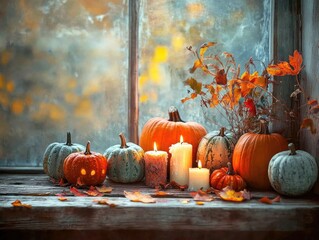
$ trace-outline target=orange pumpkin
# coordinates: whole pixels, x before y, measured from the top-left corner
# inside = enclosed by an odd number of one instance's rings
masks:
[[[286,150],[288,145],[287,141],[284,137],[279,134],[275,133],[270,134],[268,128],[267,123],[262,120],[260,124],[260,129],[258,133],[246,133],[241,136],[235,146],[233,154],[233,165],[234,169],[246,182],[250,187],[260,190],[270,190],[271,186],[268,177],[268,165],[272,157],[277,153]]]
[[[227,162],[228,167],[223,167],[219,169],[214,170],[211,175],[210,178],[210,186],[216,189],[221,190],[226,187],[228,186],[232,188],[232,189],[236,191],[240,191],[244,189],[246,186],[246,184],[242,177],[234,172],[232,165],[229,161],[228,164]]]
[[[106,177],[107,164],[107,160],[102,154],[90,151],[90,142],[88,142],[86,146],[86,150],[83,152],[78,152],[70,154],[65,160],[63,167],[65,177],[69,183],[75,184],[80,183],[89,186],[93,186],[98,185],[103,183]]]
[[[158,149],[165,151],[169,153],[169,147],[174,144],[180,141],[180,136],[182,135],[184,141],[192,145],[192,166],[197,167],[196,159],[197,149],[200,141],[207,133],[206,129],[200,124],[195,122],[184,122],[181,118],[178,111],[175,107],[169,107],[169,119],[162,118],[158,117],[148,120],[144,126],[141,133],[139,144],[145,151],[153,150],[154,142],[156,142]],[[168,158],[170,160],[170,153]]]

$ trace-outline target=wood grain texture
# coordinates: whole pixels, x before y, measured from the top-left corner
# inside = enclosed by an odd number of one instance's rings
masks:
[[[147,204],[132,202],[123,196],[123,190],[132,191],[137,190],[143,193],[155,194],[155,189],[146,187],[143,182],[136,184],[118,184],[106,181],[105,184],[113,188],[113,192],[102,197],[72,197],[68,187],[54,186],[44,174],[0,174],[0,233],[11,239],[18,235],[17,231],[23,233],[25,237],[30,238],[35,235],[47,237],[48,232],[52,233],[48,239],[53,239],[70,234],[70,237],[87,235],[94,232],[97,236],[92,239],[101,239],[104,233],[112,239],[119,237],[141,237],[145,239],[163,239],[159,233],[165,233],[173,239],[195,239],[199,237],[209,240],[212,235],[230,238],[235,236],[239,239],[248,237],[258,239],[268,238],[285,237],[293,233],[301,236],[318,237],[319,233],[317,228],[319,221],[319,196],[311,195],[300,198],[282,198],[281,202],[272,205],[262,204],[257,200],[264,195],[272,198],[278,194],[271,192],[252,192],[253,199],[241,203],[225,202],[215,196],[215,201],[207,202],[203,205],[198,205],[192,199],[189,192],[172,189],[168,190],[169,197],[156,197],[157,202],[153,204]],[[111,202],[117,205],[113,208],[106,205],[98,205],[94,200],[107,198]],[[11,206],[11,203],[18,199],[23,203],[32,205],[31,209]],[[66,192],[67,201],[59,201],[55,194]],[[190,202],[186,204],[181,201],[186,199]]]

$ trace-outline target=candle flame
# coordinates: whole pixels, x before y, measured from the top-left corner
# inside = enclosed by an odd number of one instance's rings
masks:
[[[154,143],[154,150],[156,153],[157,150],[157,146],[155,141]]]
[[[183,141],[183,136],[181,134],[180,138],[180,142],[182,145]]]
[[[198,168],[201,169],[202,167],[202,165],[201,160],[198,160]]]

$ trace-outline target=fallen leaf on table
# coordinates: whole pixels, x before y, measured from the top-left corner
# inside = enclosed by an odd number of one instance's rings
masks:
[[[242,201],[251,199],[251,193],[244,189],[243,191],[236,192],[236,191],[229,187],[226,187],[221,190],[222,191],[215,190],[215,194],[221,198],[222,200],[236,202],[242,202]]]
[[[198,190],[200,191],[190,193],[194,200],[194,201],[209,202],[214,200],[214,198],[206,192],[201,190]]]
[[[132,201],[133,202],[151,203],[155,203],[156,201],[156,199],[151,197],[151,196],[147,194],[143,194],[137,191],[133,192],[129,192],[125,191],[124,192],[125,197]]]
[[[112,187],[108,187],[104,185],[101,187],[96,187],[97,191],[99,191],[101,193],[111,193],[113,189]]]
[[[93,200],[93,202],[97,202],[95,203],[102,205],[107,205],[112,208],[117,207],[117,205],[113,203],[112,203],[107,199],[100,199],[98,200]]]
[[[204,205],[204,202],[200,201],[196,201],[196,205]]]
[[[158,197],[164,197],[170,195],[170,194],[164,191],[156,191],[154,195]]]
[[[23,204],[20,200],[16,200],[10,204],[12,204],[12,206],[17,207],[33,208],[32,207],[32,205],[28,204]]]
[[[179,201],[183,204],[187,204],[191,201],[187,199],[184,199]]]
[[[280,202],[281,200],[280,196],[278,195],[279,196],[274,197],[276,198],[270,199],[266,196],[261,198],[260,200],[259,198],[259,202],[267,204],[271,204],[275,202]]]
[[[86,197],[87,195],[81,192],[76,188],[74,187],[70,187],[70,192],[75,196],[79,196]]]
[[[103,193],[102,193],[97,190],[96,189],[94,186],[91,186],[89,189],[89,190],[82,192],[88,195],[89,196],[95,196],[93,197],[98,196],[103,196]]]
[[[61,201],[66,201],[69,200],[65,197],[59,197],[58,200]]]

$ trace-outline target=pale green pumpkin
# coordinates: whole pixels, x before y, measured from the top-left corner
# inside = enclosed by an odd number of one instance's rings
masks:
[[[197,160],[200,160],[204,168],[209,168],[211,172],[217,169],[227,166],[227,163],[232,161],[232,153],[234,148],[235,142],[232,133],[225,131],[225,128],[221,128],[220,131],[214,131],[210,132],[202,138],[199,144],[197,152]]]
[[[66,143],[61,143],[55,142],[50,144],[46,149],[43,158],[43,168],[45,173],[49,176],[55,179],[59,180],[64,177],[63,166],[65,158],[72,153],[77,152],[83,151],[86,149],[83,145],[71,142],[71,135],[69,131],[67,134],[67,139]]]
[[[295,147],[291,142],[288,146],[290,150],[286,151],[280,152],[273,156],[270,161],[268,167],[268,175],[271,186],[279,193],[284,195],[293,196],[297,196],[302,195],[310,191],[317,179],[318,173],[318,168],[315,160],[313,156],[306,152],[301,150],[295,150]]]
[[[144,161],[144,150],[138,145],[130,142],[126,142],[124,135],[122,133],[119,135],[122,143],[108,148],[103,154],[106,158],[108,162],[107,175],[109,179],[115,182],[126,183],[131,183],[141,181],[144,177],[145,162]]]

